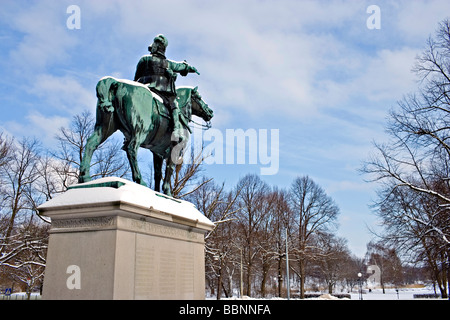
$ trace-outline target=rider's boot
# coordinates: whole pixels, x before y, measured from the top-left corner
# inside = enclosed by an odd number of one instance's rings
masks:
[[[184,129],[182,124],[180,120],[180,112],[178,108],[174,108],[172,111],[172,115],[174,126],[173,132],[172,135],[172,141],[176,142],[177,143],[181,142],[184,137]]]

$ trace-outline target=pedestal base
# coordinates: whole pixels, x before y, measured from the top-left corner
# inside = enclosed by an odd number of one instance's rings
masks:
[[[147,188],[135,184],[126,180],[119,179],[126,184],[117,188],[103,187],[73,189],[38,208],[41,214],[52,218],[43,292],[43,299],[205,299],[205,287],[204,234],[214,225],[200,213],[191,203],[162,196]],[[131,198],[137,198],[141,200],[130,202]]]

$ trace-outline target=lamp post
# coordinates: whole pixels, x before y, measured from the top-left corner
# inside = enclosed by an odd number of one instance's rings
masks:
[[[286,237],[285,242],[286,249],[285,247],[286,253],[286,271],[287,285],[286,283],[287,289],[287,298],[289,301],[290,297],[290,287],[289,270],[289,264],[288,247],[288,236],[287,227],[285,231],[285,233]]]
[[[243,261],[242,254],[243,256],[242,249],[243,248],[240,248],[240,279],[240,298],[242,298],[243,294]]]
[[[359,273],[356,275],[358,276],[359,288],[359,300],[363,300],[362,295],[362,275],[363,274]]]

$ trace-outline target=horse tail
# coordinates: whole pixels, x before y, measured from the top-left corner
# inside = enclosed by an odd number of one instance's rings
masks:
[[[111,77],[105,77],[100,80],[97,84],[96,89],[98,101],[98,107],[101,111],[106,112],[114,112],[114,107],[112,103],[113,94],[115,90],[114,90],[117,86],[117,80]]]

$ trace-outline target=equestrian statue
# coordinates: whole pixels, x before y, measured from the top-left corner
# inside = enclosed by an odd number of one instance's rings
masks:
[[[155,191],[160,192],[160,186],[162,178],[162,163],[166,160],[166,170],[162,188],[163,194],[172,196],[170,180],[175,166],[179,160],[191,132],[189,125],[192,115],[202,118],[208,125],[214,113],[202,99],[196,87],[175,87],[177,73],[185,76],[189,73],[200,73],[185,61],[179,62],[168,60],[165,56],[165,52],[168,42],[165,36],[157,35],[149,48],[150,54],[142,57],[137,65],[134,81],[107,77],[101,78],[96,87],[97,99],[96,122],[93,134],[88,138],[80,168],[79,183],[91,181],[89,170],[92,156],[97,147],[119,129],[124,135],[124,144],[122,149],[126,152],[132,172],[132,178],[134,182],[145,185],[137,161],[137,154],[140,147],[148,149],[153,153]]]

